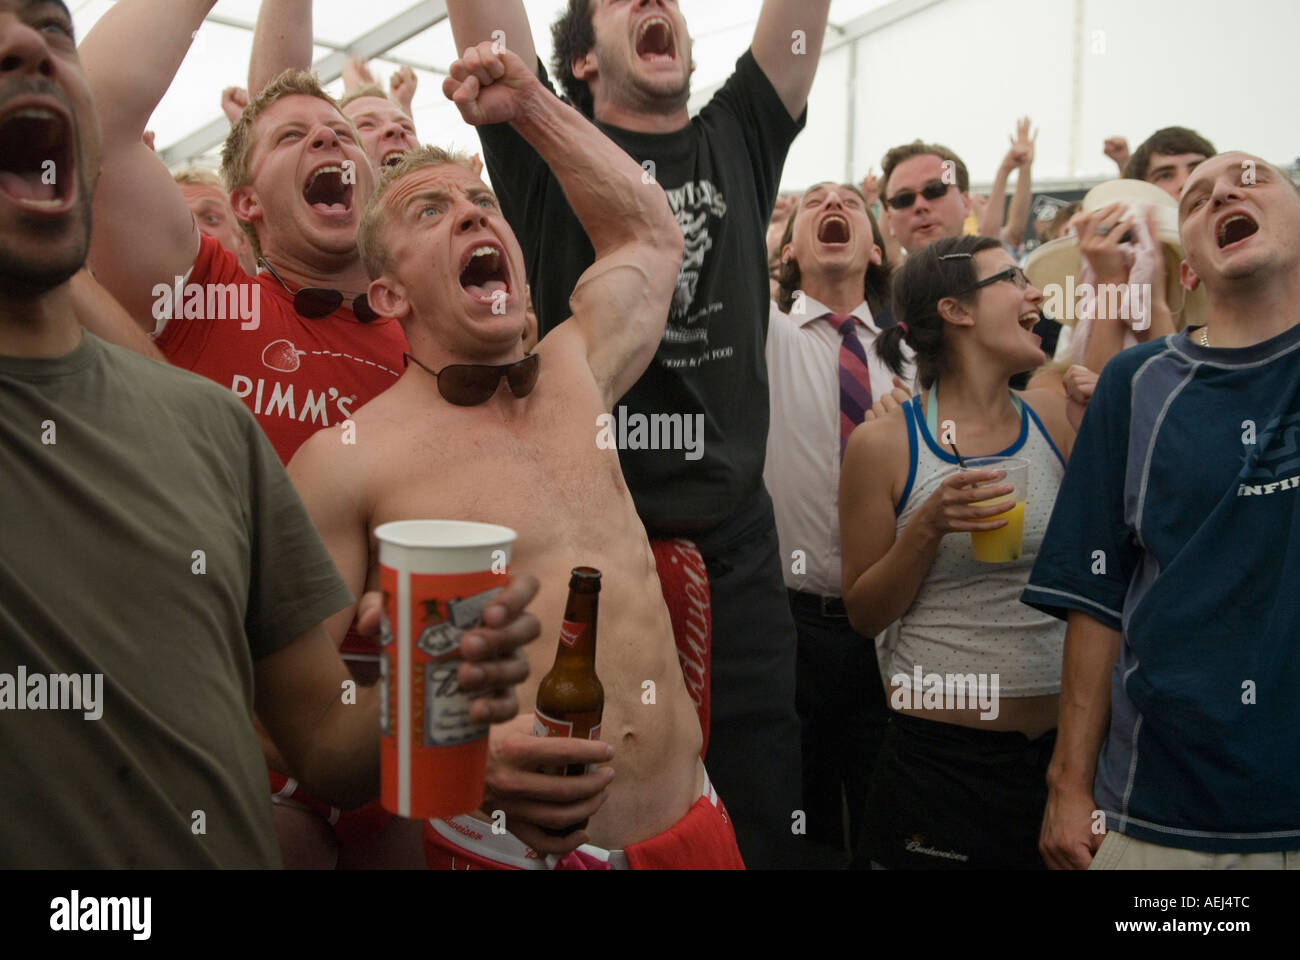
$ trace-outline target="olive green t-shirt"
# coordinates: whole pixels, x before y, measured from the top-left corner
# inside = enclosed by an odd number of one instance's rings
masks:
[[[352,601],[272,447],[246,408],[230,391],[202,377],[139,356],[86,334],[73,352],[53,359],[0,358],[0,815],[0,867],[279,866],[265,764],[253,727],[253,660],[276,651]]]

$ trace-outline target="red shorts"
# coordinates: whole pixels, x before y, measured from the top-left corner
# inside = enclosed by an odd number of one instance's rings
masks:
[[[662,540],[651,539],[650,543],[655,559],[663,596],[669,611],[680,663],[687,692],[697,709],[703,737],[700,758],[705,759],[709,735],[711,639],[711,597],[707,570],[701,554],[693,542],[684,539]]]
[[[294,779],[286,777],[274,771],[268,770],[273,802],[311,811],[328,823],[333,831],[340,845],[352,847],[366,844],[375,840],[394,815],[383,809],[378,799],[352,810],[343,810],[313,796]]]
[[[704,793],[678,822],[663,833],[618,851],[607,851],[587,844],[553,864],[510,834],[493,834],[491,825],[467,816],[427,822],[422,830],[426,861],[431,869],[603,869],[618,868],[635,869],[718,870],[745,869],[726,808],[706,778]]]

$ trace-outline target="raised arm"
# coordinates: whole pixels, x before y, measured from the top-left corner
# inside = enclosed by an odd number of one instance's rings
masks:
[[[1015,160],[1018,176],[1016,187],[1007,213],[1006,222],[1001,238],[1004,243],[1019,249],[1028,222],[1032,189],[1031,170],[1036,148],[1037,131],[1029,132],[1030,121],[1027,116],[1018,121],[1016,138],[1012,142],[1011,154]]]
[[[571,298],[572,323],[586,343],[588,362],[610,406],[634,384],[649,363],[661,339],[684,248],[682,235],[658,182],[579,113],[545,89],[525,62],[508,49],[495,53],[491,42],[483,42],[452,64],[443,88],[470,124],[509,122],[550,167],[593,245],[596,260],[580,278]]]
[[[1001,238],[1004,243],[1018,249],[1021,244],[1028,221],[1032,194],[1032,181],[1030,167],[1027,163],[1019,168],[1017,183],[1008,209],[1006,222]]]
[[[804,111],[818,65],[829,12],[830,0],[765,0],[761,9],[751,48],[755,60],[773,86],[792,118],[798,118]]]
[[[457,50],[462,51],[486,41],[490,42],[500,39],[502,46],[514,52],[531,71],[535,68],[537,56],[530,25],[522,0],[446,0],[446,7]]]
[[[85,329],[106,341],[126,348],[157,361],[166,363],[167,359],[148,336],[140,323],[126,313],[124,309],[84,267],[70,280],[74,308],[78,320]]]
[[[982,211],[979,217],[979,232],[981,236],[1000,238],[1003,229],[1006,183],[1010,170],[1006,159],[997,171]]]
[[[286,69],[309,70],[312,62],[313,37],[312,0],[262,0],[255,28],[249,65],[248,88],[250,99],[255,97],[269,82]]]
[[[207,12],[216,0],[122,0],[107,10],[78,48],[92,90],[103,133],[102,173],[96,189],[90,261],[97,278],[134,318],[150,317],[155,283],[171,284],[190,269],[199,248],[199,235],[188,206],[164,164],[142,139],[146,123],[168,88]]]

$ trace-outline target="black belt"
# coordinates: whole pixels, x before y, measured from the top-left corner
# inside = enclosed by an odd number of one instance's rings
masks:
[[[822,596],[794,590],[788,590],[792,605],[796,608],[806,610],[829,619],[847,619],[847,612],[841,597],[834,597]]]

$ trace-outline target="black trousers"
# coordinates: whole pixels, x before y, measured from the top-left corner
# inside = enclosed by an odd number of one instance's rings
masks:
[[[1055,742],[1055,729],[1032,741],[1019,732],[982,730],[893,713],[868,795],[868,821],[856,866],[865,867],[867,859],[891,869],[946,870],[995,869],[1045,870],[1037,846],[1047,795],[1045,776]]]
[[[750,870],[799,866],[802,846],[792,831],[795,812],[800,809],[800,730],[795,708],[795,631],[786,593],[770,496],[762,488],[724,528],[692,536],[705,560],[710,582],[712,619],[710,738],[705,763],[711,779],[731,815],[741,853]]]
[[[798,637],[796,703],[801,725],[803,808],[807,814],[807,839],[841,852],[853,853],[862,839],[868,789],[890,716],[872,639],[856,633],[846,617],[822,616],[818,596],[788,591]],[[849,815],[850,837],[847,844],[843,828],[842,805],[846,799]]]

